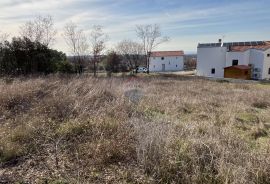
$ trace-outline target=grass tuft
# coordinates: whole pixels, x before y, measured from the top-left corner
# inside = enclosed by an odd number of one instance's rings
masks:
[[[94,78],[86,76],[50,76],[35,78],[0,79],[0,174],[11,183],[142,183],[198,183],[237,183],[241,184],[250,183],[270,183],[270,151],[269,147],[270,135],[269,121],[270,117],[270,88],[265,85],[249,84],[236,84],[225,81],[211,81],[198,78],[169,75],[150,75],[146,77],[142,74],[132,78],[127,76],[104,78]]]

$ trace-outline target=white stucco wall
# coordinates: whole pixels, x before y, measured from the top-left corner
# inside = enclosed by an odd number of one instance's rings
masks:
[[[269,69],[270,67],[270,57],[266,56],[269,54],[270,54],[270,49],[267,50],[263,52],[265,53],[263,53],[264,55],[263,71],[262,75],[263,79],[270,79]]]
[[[224,69],[226,66],[226,56],[227,48],[225,47],[213,47],[209,48],[198,48],[197,55],[197,75],[200,76],[215,77],[219,78],[223,78],[224,76]],[[211,72],[213,67],[214,69],[215,67],[215,74],[212,74]]]
[[[226,55],[226,67],[232,66],[233,60],[238,60],[238,65],[247,65],[249,64],[250,52],[248,49],[247,51],[243,52],[227,52]]]
[[[263,79],[264,77],[263,78],[264,64],[264,52],[259,50],[254,49],[250,49],[250,63],[248,63],[253,65],[253,69],[257,69],[256,68],[260,70],[260,72],[255,72],[261,76],[257,77],[257,79]],[[255,74],[254,70],[253,73],[254,74]]]
[[[270,79],[269,69],[270,67],[270,57],[266,56],[270,53],[270,49],[264,51],[256,49],[250,49],[244,52],[227,52],[227,49],[224,47],[214,47],[210,48],[198,48],[197,73],[197,75],[202,76],[222,78],[224,77],[224,68],[232,65],[233,60],[238,60],[238,65],[246,65],[253,64],[252,78],[254,78],[254,74],[257,74],[257,79]],[[216,72],[215,74],[211,74],[212,68],[215,68]]]
[[[150,57],[149,64],[149,68],[150,72],[162,72],[162,65],[165,64],[165,71],[180,71],[184,69],[184,57],[182,56],[171,56],[169,57],[164,57],[164,60],[162,60],[162,57]]]

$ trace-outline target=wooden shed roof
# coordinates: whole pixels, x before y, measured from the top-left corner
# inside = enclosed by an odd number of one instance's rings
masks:
[[[246,65],[236,65],[232,66],[226,67],[223,69],[228,69],[233,68],[241,70],[244,70],[251,69],[251,67]]]

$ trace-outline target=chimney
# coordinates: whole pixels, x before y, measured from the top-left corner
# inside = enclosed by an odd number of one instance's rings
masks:
[[[221,45],[222,48],[223,46],[223,41],[224,40],[220,39],[218,40]]]

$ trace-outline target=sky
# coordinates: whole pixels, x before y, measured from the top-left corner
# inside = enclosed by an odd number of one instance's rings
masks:
[[[236,41],[247,41],[270,40],[270,0],[171,0],[0,0],[0,31],[8,33],[12,36],[17,36],[21,25],[27,21],[31,20],[38,15],[51,15],[54,19],[56,28],[58,32],[56,36],[56,42],[53,47],[66,53],[69,54],[68,48],[63,38],[63,29],[66,23],[72,21],[77,24],[84,30],[89,31],[93,25],[101,25],[109,38],[107,45],[107,49],[113,49],[117,43],[124,39],[130,39],[138,42],[135,30],[135,25],[150,24],[160,24],[162,35],[170,37],[170,41],[159,46],[156,50],[183,50],[187,53],[196,53],[198,43],[215,42],[220,38],[223,38],[225,42]]]

